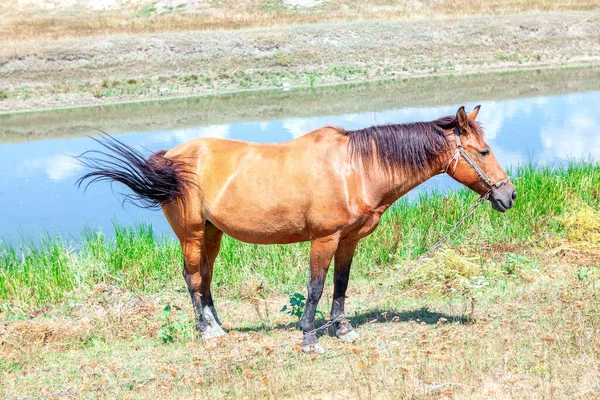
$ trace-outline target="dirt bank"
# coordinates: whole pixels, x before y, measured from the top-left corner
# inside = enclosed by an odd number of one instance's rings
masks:
[[[147,33],[36,39],[5,42],[0,48],[0,112],[75,105],[100,104],[252,89],[283,88],[444,74],[459,75],[485,71],[591,63],[600,62],[600,11],[571,11],[567,12],[533,12],[516,15],[474,16],[395,21],[371,20],[268,27],[236,30]]]
[[[0,115],[0,143],[27,141],[98,134],[97,128],[112,133],[146,130],[175,129],[201,125],[211,125],[236,122],[264,121],[294,117],[324,116],[351,112],[356,113],[407,107],[427,107],[476,101],[502,100],[522,97],[543,96],[600,89],[600,67],[561,67],[538,70],[524,70],[453,77],[420,78],[322,87],[307,89],[251,91],[241,93],[198,96],[180,99],[68,108],[34,112],[21,112]]]

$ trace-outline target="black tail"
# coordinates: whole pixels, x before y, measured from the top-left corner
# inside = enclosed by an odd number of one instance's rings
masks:
[[[116,181],[122,183],[132,190],[134,194],[123,194],[124,200],[144,208],[157,208],[171,201],[178,196],[182,195],[185,185],[190,182],[183,177],[185,173],[181,163],[164,157],[165,151],[160,151],[148,157],[138,151],[105,133],[101,138],[91,138],[110,151],[108,152],[93,150],[87,151],[77,157],[78,161],[91,170],[77,180],[76,185],[80,187],[89,179],[85,186],[86,190],[90,184],[100,181]]]

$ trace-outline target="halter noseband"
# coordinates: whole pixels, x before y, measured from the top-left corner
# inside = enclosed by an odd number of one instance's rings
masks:
[[[456,160],[454,171],[455,171],[459,161],[462,156],[468,164],[472,167],[484,183],[488,186],[490,191],[499,188],[510,181],[510,177],[508,176],[504,179],[494,183],[474,161],[469,155],[463,147],[461,142],[459,128],[455,126],[454,132],[456,145],[456,149],[454,154],[447,164],[444,173],[448,172],[449,167],[453,160]]]

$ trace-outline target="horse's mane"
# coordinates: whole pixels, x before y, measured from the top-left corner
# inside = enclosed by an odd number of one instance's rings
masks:
[[[372,163],[376,155],[382,166],[390,173],[399,169],[405,172],[421,174],[426,169],[432,168],[438,156],[449,148],[450,143],[444,132],[453,129],[457,126],[456,116],[447,116],[431,122],[416,122],[401,124],[380,125],[352,131],[342,131],[343,134],[349,137],[349,148],[352,158],[356,161],[360,161],[364,164]],[[469,120],[470,132],[479,137],[483,137],[483,131],[479,123]]]

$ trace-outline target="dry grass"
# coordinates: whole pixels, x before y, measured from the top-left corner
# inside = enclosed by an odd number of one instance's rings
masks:
[[[34,7],[20,7],[9,0],[0,5],[0,13],[4,16],[0,21],[0,36],[3,41],[17,41],[41,38],[77,37],[124,33],[131,34],[199,30],[224,30],[254,27],[264,27],[308,23],[362,19],[374,19],[397,20],[483,15],[512,14],[529,11],[560,11],[597,9],[599,4],[593,0],[492,0],[484,4],[463,0],[411,1],[393,2],[385,0],[372,0],[368,2],[353,0],[327,1],[315,7],[295,7],[284,1],[274,0],[244,1],[223,0],[215,2],[190,3],[184,7],[177,7],[178,2],[167,2],[135,1],[123,7],[100,11],[89,10],[77,3],[73,6],[58,7],[51,10],[41,10]]]
[[[535,395],[558,398],[596,398],[599,394],[600,348],[595,286],[597,277],[582,283],[571,276],[550,276],[542,272],[535,283],[510,283],[505,292],[490,293],[475,306],[475,323],[463,317],[466,307],[457,300],[455,304],[444,304],[407,295],[401,305],[380,304],[372,313],[360,315],[353,320],[360,323],[361,341],[348,346],[328,336],[320,339],[329,353],[319,359],[303,355],[294,345],[278,350],[276,345],[298,336],[298,332],[270,323],[265,326],[249,305],[221,303],[227,321],[236,321],[227,337],[209,342],[178,340],[172,344],[159,344],[153,337],[158,323],[145,324],[146,330],[135,324],[141,317],[125,314],[122,319],[108,318],[94,326],[68,319],[51,322],[18,322],[3,345],[4,360],[3,395],[7,396],[55,392],[67,388],[78,390],[109,385],[124,385],[99,395],[109,397],[126,395],[134,398],[198,396],[248,398],[264,397],[321,398],[412,398],[417,397],[500,398],[529,397]],[[238,367],[227,363],[254,355],[258,356]],[[280,298],[269,305],[271,314],[277,315]],[[157,379],[140,385],[133,382],[141,378]],[[575,271],[561,263],[561,270],[567,275]],[[160,317],[155,311],[148,320],[154,321]],[[215,364],[224,368],[210,370]]]
[[[600,243],[600,215],[598,211],[584,204],[579,206],[572,214],[566,217],[564,222],[569,231],[569,238],[572,243],[579,248],[586,249],[596,249]]]
[[[520,254],[494,252],[481,259],[481,250],[462,248],[444,249],[412,278],[412,284],[393,288],[363,313],[351,316],[363,339],[347,345],[330,336],[320,338],[328,353],[319,357],[304,355],[295,344],[280,349],[276,346],[300,336],[291,317],[278,311],[286,301],[283,296],[263,291],[243,301],[218,300],[221,316],[230,330],[228,336],[205,342],[196,340],[188,322],[191,316],[186,293],[141,296],[110,287],[99,287],[92,293],[79,293],[58,309],[40,311],[28,320],[5,319],[1,327],[0,395],[5,397],[56,393],[62,389],[102,398],[179,398],[183,397],[280,398],[437,398],[496,399],[515,398],[592,399],[600,397],[600,319],[598,297],[600,245],[590,238],[597,237],[600,215],[583,205],[561,221],[568,228],[564,237],[551,238],[535,247],[512,248]],[[391,278],[388,270],[358,288],[350,284],[350,304],[357,298],[363,298]],[[173,343],[162,344],[156,333],[165,323],[163,308],[169,303],[172,308],[168,323],[175,327]],[[458,290],[470,278],[469,290],[432,291],[437,282],[448,282]],[[472,284],[483,267],[487,284]],[[554,251],[557,243],[571,251]],[[230,362],[255,357],[237,366]],[[328,286],[324,299],[332,297]],[[586,250],[577,250],[585,242]],[[588,266],[584,274],[581,262]]]
[[[493,16],[477,16],[440,21],[433,19],[410,21],[363,20],[223,31],[172,32],[149,34],[122,34],[105,36],[18,41],[0,47],[0,110],[9,111],[68,105],[100,104],[236,91],[275,88],[311,87],[334,84],[445,75],[464,75],[490,71],[599,63],[600,57],[598,11],[585,11]]]

